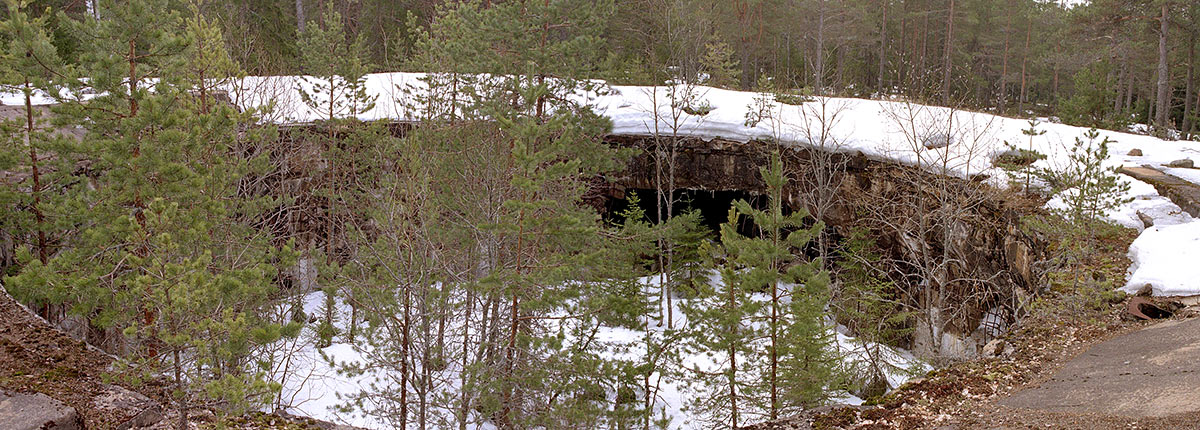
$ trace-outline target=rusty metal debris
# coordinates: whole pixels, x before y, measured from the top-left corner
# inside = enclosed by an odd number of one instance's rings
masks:
[[[1181,306],[1176,302],[1167,302],[1160,304],[1143,297],[1137,296],[1130,299],[1126,304],[1126,312],[1133,317],[1141,320],[1162,319],[1171,317]]]

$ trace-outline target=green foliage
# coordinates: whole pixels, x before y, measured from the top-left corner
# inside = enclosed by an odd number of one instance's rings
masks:
[[[1005,145],[1008,149],[1008,153],[998,156],[994,161],[997,166],[1002,168],[1011,174],[1019,174],[1024,176],[1024,181],[1021,185],[1027,194],[1032,192],[1032,177],[1037,174],[1037,168],[1032,165],[1038,161],[1046,159],[1046,155],[1040,153],[1033,149],[1034,138],[1043,135],[1047,132],[1036,128],[1040,124],[1035,120],[1029,120],[1029,128],[1022,130],[1022,134],[1028,137],[1028,148],[1019,148],[1005,140]],[[1015,186],[1018,182],[1010,175],[1010,182]]]
[[[641,56],[621,55],[615,52],[609,52],[599,67],[599,77],[614,85],[651,85],[656,83],[652,78],[649,68]]]
[[[670,244],[673,255],[671,262],[672,266],[667,269],[672,272],[671,278],[674,284],[671,288],[672,292],[678,292],[688,296],[694,295],[699,284],[708,282],[708,272],[705,266],[709,261],[709,255],[705,253],[704,248],[711,239],[712,233],[710,229],[703,224],[703,220],[700,210],[691,209],[680,213],[665,221],[664,240]]]
[[[345,31],[341,14],[334,10],[332,1],[323,13],[321,22],[309,22],[298,42],[302,69],[307,76],[303,79],[306,84],[298,88],[302,101],[329,122],[339,118],[353,118],[374,108],[375,97],[367,94],[365,76],[371,67],[366,61],[366,50],[364,38],[360,35],[352,39]]]
[[[822,269],[821,260],[802,261],[792,253],[811,242],[823,227],[820,221],[808,227],[803,223],[808,214],[802,211],[784,215],[782,193],[786,181],[780,154],[775,151],[761,173],[768,186],[768,209],[754,209],[747,201],[737,201],[730,210],[729,221],[721,226],[721,245],[706,246],[721,282],[717,285],[705,285],[685,308],[696,349],[722,354],[716,369],[695,369],[701,392],[694,395],[692,407],[713,426],[737,426],[750,416],[776,417],[821,403],[833,378],[836,358],[830,353],[831,331],[824,324],[824,310],[829,300],[829,275]],[[751,220],[761,233],[761,237],[747,237],[737,232],[743,216]],[[766,299],[755,298],[755,294],[766,294]]]
[[[735,87],[740,84],[741,70],[738,62],[734,57],[734,50],[715,33],[704,46],[704,53],[700,60],[702,69],[708,76],[704,83],[711,86],[726,88]]]
[[[106,342],[127,364],[124,376],[136,381],[170,374],[169,397],[177,410],[186,411],[197,403],[222,405],[220,412],[237,414],[260,407],[274,396],[280,387],[267,381],[257,352],[283,335],[296,332],[294,325],[270,320],[266,316],[280,268],[295,263],[290,247],[276,248],[253,226],[258,216],[275,203],[238,193],[245,178],[262,173],[267,166],[266,154],[244,150],[274,136],[272,127],[247,127],[257,121],[252,113],[214,102],[211,85],[234,72],[212,23],[200,18],[196,8],[186,22],[168,0],[130,2],[101,2],[106,18],[68,22],[73,31],[84,35],[79,68],[56,70],[59,80],[76,76],[88,78],[65,81],[73,92],[96,94],[89,100],[66,99],[56,110],[58,122],[86,127],[85,145],[58,145],[54,155],[69,162],[90,161],[87,175],[57,184],[63,199],[47,209],[56,226],[75,226],[60,239],[61,249],[44,264],[27,256],[20,274],[6,280],[14,294],[25,301],[63,306],[94,328],[126,335]]]
[[[1052,251],[1055,267],[1068,276],[1070,289],[1078,289],[1084,286],[1082,272],[1097,253],[1096,246],[1122,227],[1106,222],[1104,214],[1130,201],[1125,195],[1130,187],[1113,168],[1104,167],[1103,162],[1108,159],[1108,144],[1112,142],[1106,137],[1098,142],[1099,133],[1094,129],[1085,133],[1086,140],[1077,138],[1068,158],[1068,164],[1053,170],[1047,169],[1039,171],[1039,176],[1051,186],[1051,191],[1062,199],[1062,206],[1053,210],[1050,215],[1027,220],[1028,224],[1044,235],[1054,238],[1055,247]]]
[[[1115,82],[1111,79],[1112,73],[1107,63],[1099,63],[1089,67],[1083,68],[1074,75],[1074,91],[1071,96],[1060,102],[1059,115],[1065,123],[1080,126],[1118,130],[1124,130],[1129,124],[1129,113],[1114,110],[1113,100],[1118,94],[1118,89]]]
[[[0,33],[9,36],[1,39],[3,46],[0,56],[0,87],[6,91],[15,90],[25,98],[18,115],[0,121],[0,145],[13,149],[0,152],[0,171],[9,172],[9,179],[0,184],[0,207],[9,215],[0,220],[0,228],[19,240],[36,236],[34,252],[42,263],[52,251],[46,235],[54,226],[46,213],[58,199],[55,194],[44,192],[46,185],[61,180],[66,175],[60,172],[70,169],[64,163],[47,154],[70,143],[50,130],[42,108],[33,105],[34,99],[41,94],[54,92],[51,79],[53,68],[61,67],[57,51],[47,30],[47,17],[34,18],[25,13],[29,5],[23,1],[8,0],[6,4],[8,19],[0,23]],[[4,266],[12,262],[0,262]]]

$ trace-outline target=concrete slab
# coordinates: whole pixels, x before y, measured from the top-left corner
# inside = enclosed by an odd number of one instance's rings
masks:
[[[1035,387],[1024,389],[999,402],[1002,406],[1068,413],[1092,413],[1130,417],[1160,417],[1200,411],[1200,319],[1166,321],[1095,345],[1065,365],[1048,380]]]
[[[1193,217],[1200,217],[1200,185],[1193,183],[1181,178],[1168,174],[1149,166],[1140,167],[1122,167],[1118,172],[1150,184],[1155,187],[1159,194],[1170,199]]]

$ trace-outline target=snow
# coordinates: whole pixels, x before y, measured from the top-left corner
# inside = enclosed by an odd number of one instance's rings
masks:
[[[371,373],[350,377],[338,373],[335,363],[364,362],[362,355],[352,344],[335,343],[323,349],[316,349],[317,337],[314,324],[308,324],[299,338],[280,342],[282,360],[272,360],[277,366],[272,372],[276,381],[281,383],[280,404],[291,412],[320,419],[375,429],[387,428],[383,423],[368,417],[340,412],[336,408],[344,402],[343,397],[360,391],[371,383],[379,380],[382,375]],[[303,308],[306,315],[321,315],[325,298],[323,292],[314,292],[303,297]],[[349,310],[343,307],[339,314],[349,315]]]
[[[1129,253],[1132,263],[1129,280],[1123,291],[1133,294],[1147,284],[1152,286],[1154,295],[1170,296],[1181,295],[1195,295],[1200,288],[1200,247],[1200,223],[1191,222],[1183,224],[1156,226],[1147,229],[1131,244]]]
[[[342,373],[334,363],[352,363],[367,364],[363,351],[368,347],[361,344],[335,343],[323,349],[316,349],[315,324],[309,324],[300,338],[285,342],[281,349],[292,351],[288,369],[294,376],[279,381],[282,385],[282,406],[290,412],[332,422],[372,429],[392,428],[391,424],[360,413],[346,413],[339,410],[349,396],[373,385],[391,384],[387,374],[380,372],[368,372],[358,375]],[[703,421],[690,413],[687,406],[690,399],[705,395],[703,391],[671,376],[657,373],[652,376],[661,387],[656,394],[656,416],[663,415],[671,418],[670,429],[703,429]],[[647,332],[622,327],[601,326],[595,339],[608,347],[603,355],[606,359],[631,360],[644,356]],[[881,356],[887,366],[883,370],[891,388],[898,387],[913,377],[928,372],[931,368],[904,350],[883,346]],[[832,346],[843,358],[845,366],[867,360],[864,346],[876,347],[855,339],[846,328],[827,321],[833,338]],[[696,368],[708,370],[715,369],[725,358],[723,353],[686,349],[677,366],[679,370]],[[321,315],[326,295],[318,290],[303,297],[304,308],[307,315]],[[673,305],[676,327],[686,326],[685,299],[675,299]],[[861,404],[863,400],[844,392],[832,392],[830,402]],[[648,276],[638,280],[646,289],[657,291],[661,276]],[[350,313],[349,307],[338,301],[336,322],[343,326]],[[467,428],[485,430],[494,427],[484,419],[475,416]],[[662,335],[667,328],[657,324],[647,324],[652,336]],[[458,383],[452,383],[442,389],[454,398]],[[765,294],[755,294],[751,300],[769,301]],[[710,281],[719,285],[720,279],[712,274]],[[276,375],[283,375],[282,369],[276,369]]]
[[[741,92],[701,86],[667,86],[613,86],[607,94],[578,94],[598,112],[612,120],[613,134],[634,135],[670,134],[707,139],[719,138],[743,143],[768,137],[789,146],[814,146],[841,152],[860,152],[870,157],[919,166],[937,173],[967,177],[983,177],[996,186],[1007,186],[1008,173],[992,164],[993,157],[1008,150],[1008,144],[1047,155],[1033,166],[1054,169],[1067,165],[1071,145],[1087,131],[1083,128],[1051,122],[1038,123],[1037,128],[1046,133],[1030,141],[1021,131],[1029,127],[1028,120],[909,103],[893,98],[887,101],[844,98],[820,98],[798,106],[780,103],[753,92]],[[1200,142],[1161,140],[1149,135],[1100,130],[1100,138],[1110,138],[1110,155],[1105,167],[1149,166],[1200,185],[1200,170],[1165,167],[1169,162],[1200,155]],[[267,99],[276,101],[273,120],[277,122],[309,122],[321,117],[301,102],[294,89],[304,81],[296,77],[253,77],[243,80],[232,92],[235,101],[244,107],[262,106]],[[1123,226],[1141,230],[1143,226],[1138,211],[1151,218],[1156,226],[1190,225],[1176,229],[1200,228],[1194,219],[1147,184],[1128,178],[1131,202],[1106,214],[1108,220]],[[417,120],[421,114],[400,108],[407,89],[420,93],[425,87],[418,73],[385,73],[366,76],[368,93],[378,96],[375,108],[357,116],[361,119]],[[1130,267],[1130,286],[1142,279],[1156,285],[1155,294],[1200,294],[1200,283],[1187,287],[1191,274],[1168,265],[1136,264]],[[692,106],[712,108],[705,114],[672,111],[672,95],[689,95]],[[770,112],[771,119],[748,124],[747,116],[756,111]],[[951,145],[927,150],[925,142],[948,138]],[[1130,254],[1141,259],[1154,258],[1144,247]],[[1061,197],[1050,200],[1049,207],[1063,204]],[[1126,155],[1135,148],[1143,151],[1141,156]],[[1173,249],[1155,250],[1161,253],[1173,253]],[[1176,254],[1196,251],[1191,247]]]

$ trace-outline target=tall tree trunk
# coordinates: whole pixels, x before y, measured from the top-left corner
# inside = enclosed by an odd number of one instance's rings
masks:
[[[1158,67],[1157,98],[1156,118],[1155,121],[1157,127],[1161,128],[1161,132],[1166,132],[1170,127],[1169,120],[1170,102],[1169,83],[1168,52],[1167,45],[1168,23],[1168,3],[1164,1],[1161,10],[1158,52],[1159,56]]]
[[[471,381],[467,379],[471,376],[466,369],[470,368],[469,354],[470,336],[470,326],[471,318],[474,314],[474,291],[471,287],[467,287],[466,295],[463,308],[462,343],[461,356],[462,376],[462,386],[470,386]],[[467,421],[470,410],[470,404],[468,399],[467,390],[459,390],[459,415],[458,430],[467,430]],[[484,341],[481,337],[480,342]]]
[[[731,430],[735,430],[739,428],[738,424],[739,412],[737,398],[738,398],[737,391],[737,342],[732,339],[737,339],[738,333],[738,325],[741,321],[734,321],[730,329],[731,337],[728,342],[728,351],[730,359],[729,388],[729,393],[731,405]],[[728,291],[729,307],[730,312],[736,312],[736,298],[734,289],[734,285],[731,283],[725,287]]]
[[[33,107],[31,97],[32,85],[27,77],[24,83],[26,92],[24,98],[26,118],[26,143],[29,149],[32,185],[31,189],[33,200],[31,208],[37,224],[38,258],[44,266],[48,261],[47,242],[44,227],[44,216],[40,204],[41,191],[42,191],[37,150],[32,137],[35,130]]]
[[[997,109],[1002,115],[1005,111],[1006,107],[1006,82],[1008,70],[1009,48],[1010,47],[1011,19],[1005,21],[1002,61],[1002,68],[999,83],[999,90],[997,100]],[[1015,2],[1009,1],[1010,9],[1014,7]]]
[[[887,30],[888,8],[890,0],[881,0],[882,12],[880,31],[880,40],[878,60],[879,61],[877,73],[877,90],[881,97],[886,93],[885,88],[886,57],[887,39]]]
[[[44,215],[41,209],[41,196],[42,188],[39,165],[39,158],[33,137],[35,129],[34,110],[31,99],[32,87],[31,81],[27,77],[24,82],[25,93],[24,98],[24,103],[26,119],[25,142],[29,151],[32,185],[31,189],[32,199],[31,209],[36,222],[38,259],[44,266],[48,261],[48,251],[44,221]],[[47,304],[42,309],[42,316],[52,323],[56,323],[58,319],[54,311],[55,305]]]
[[[902,5],[903,7],[900,13],[900,28],[899,33],[900,39],[897,51],[900,57],[894,82],[898,82],[902,87],[910,75],[908,67],[911,59],[908,46],[909,38],[907,34],[908,24],[908,1],[904,1]]]
[[[403,296],[401,338],[400,388],[400,419],[403,427],[407,427],[408,419],[408,401],[407,397],[408,391],[408,379],[409,371],[408,366],[411,347],[410,335],[411,325],[411,288],[408,284],[404,284],[402,294]]]
[[[1135,83],[1136,79],[1132,69],[1129,64],[1128,57],[1128,51],[1125,54],[1125,66],[1129,71],[1129,75],[1126,84],[1123,106],[1123,111],[1133,111],[1133,99]]]
[[[952,63],[953,27],[955,0],[950,0],[949,4],[949,8],[947,16],[947,32],[945,44],[944,55],[942,97],[943,95],[943,105],[949,106],[950,102],[950,98]]]
[[[1027,66],[1029,55],[1029,48],[1032,30],[1032,24],[1033,20],[1031,16],[1027,14],[1027,26],[1026,37],[1022,61],[1021,72],[1021,85],[1018,103],[1018,109],[1019,113],[1023,114],[1027,95]]]
[[[1155,78],[1148,83],[1152,86],[1146,90],[1150,101],[1147,106],[1147,113],[1146,117],[1148,125],[1154,125],[1156,116],[1156,109],[1158,101],[1156,88],[1155,88],[1157,80],[1157,71],[1155,74]]]
[[[1200,91],[1198,91],[1194,102],[1194,106],[1196,106],[1200,109]],[[1193,121],[1193,129],[1197,129],[1197,123]]]
[[[1192,115],[1193,107],[1192,96],[1194,92],[1195,47],[1197,36],[1196,29],[1193,29],[1190,34],[1188,45],[1188,66],[1186,74],[1186,85],[1184,103],[1184,119],[1181,128],[1184,134],[1184,139],[1190,139],[1190,136],[1193,124]]]
[[[304,0],[295,0],[295,9],[297,24],[298,33],[303,33],[306,31],[307,19],[305,14],[304,5]]]
[[[926,65],[928,41],[928,27],[929,13],[923,13],[922,25],[915,30],[921,34],[920,39],[921,39],[919,55],[919,64],[914,73],[914,77],[918,82],[914,83],[924,91],[927,83],[926,74]]]
[[[132,39],[128,41],[128,52],[127,56],[128,68],[128,90],[127,101],[129,105],[129,118],[136,117],[139,111],[139,102],[136,96],[140,80],[137,74],[137,64],[138,58],[136,41]],[[143,324],[150,333],[147,342],[147,358],[153,358],[158,356],[157,342],[154,340],[156,312],[150,305],[143,304],[142,314]],[[135,220],[144,233],[147,224],[146,219],[146,207],[140,189],[135,190],[133,203]],[[141,244],[134,248],[134,254],[143,258],[147,257],[149,253],[148,245],[144,239],[139,239]],[[131,158],[136,159],[140,158],[141,152],[141,139],[137,139],[131,150]],[[150,286],[146,286],[145,292],[147,301],[152,293]]]
[[[769,326],[770,345],[769,350],[770,372],[769,376],[770,392],[770,420],[777,420],[779,416],[780,403],[778,399],[778,365],[779,359],[778,348],[780,321],[780,296],[779,281],[771,279],[771,312]],[[775,187],[772,191],[771,200],[772,232],[771,236],[773,249],[779,249],[782,234],[779,217],[782,213],[782,187]],[[770,257],[770,269],[773,277],[779,273],[779,265],[774,257]],[[776,152],[769,163],[775,163]]]
[[[825,12],[825,0],[819,0],[818,15],[817,41],[816,52],[815,77],[815,91],[817,95],[823,95],[824,80],[823,80],[825,72],[824,65],[824,39],[825,21],[826,17]]]
[[[177,402],[178,420],[176,424],[176,429],[181,430],[186,430],[189,426],[189,421],[188,414],[189,410],[188,397],[185,390],[185,382],[182,373],[182,364],[180,361],[180,354],[178,348],[173,351],[173,366],[176,385],[176,389],[179,394]]]
[[[1123,88],[1126,82],[1129,78],[1128,67],[1128,62],[1123,58],[1120,68],[1117,73],[1117,79],[1114,92],[1113,111],[1116,114],[1122,111]]]

